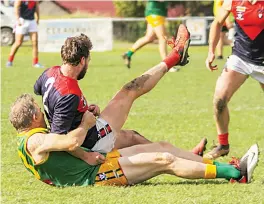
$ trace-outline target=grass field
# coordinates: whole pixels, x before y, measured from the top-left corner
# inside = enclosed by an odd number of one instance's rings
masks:
[[[25,169],[17,155],[16,144],[16,133],[8,121],[9,107],[18,95],[27,92],[33,94],[33,84],[43,70],[31,68],[31,47],[21,47],[14,61],[14,67],[6,69],[5,64],[10,48],[2,47],[1,63],[2,85],[1,90],[2,96],[1,107],[2,159],[1,163],[2,169],[1,173],[2,179],[2,203],[11,203],[105,203],[185,203],[264,203],[264,167],[263,158],[261,154],[259,165],[255,170],[254,181],[248,185],[231,184],[223,180],[195,180],[191,181],[177,178],[172,176],[159,176],[140,185],[125,188],[113,187],[72,187],[60,189],[46,185],[38,181]],[[215,82],[221,70],[212,73],[206,70],[204,64],[208,47],[190,47],[191,62],[177,73],[168,73],[153,91],[137,100],[132,109],[124,128],[135,129],[153,141],[165,140],[185,149],[190,149],[204,136],[209,138],[209,147],[216,136],[216,132],[213,117],[212,100]],[[86,77],[80,81],[80,85],[89,102],[97,103],[102,109],[122,85],[142,73],[149,68],[159,62],[159,57],[157,45],[150,45],[136,53],[133,59],[132,70],[125,69],[120,56],[131,44],[116,43],[114,51],[101,53],[92,53],[92,60]],[[231,116],[230,133],[231,151],[228,157],[218,159],[222,161],[227,161],[233,156],[241,156],[251,144],[258,142],[262,155],[264,150],[264,116],[263,94],[257,82],[250,78],[235,95],[230,103]],[[47,66],[57,65],[61,63],[59,54],[49,53],[40,53],[40,62]],[[224,61],[216,61],[220,68],[224,65]],[[227,47],[224,54],[231,52]],[[40,97],[36,97],[40,104]]]

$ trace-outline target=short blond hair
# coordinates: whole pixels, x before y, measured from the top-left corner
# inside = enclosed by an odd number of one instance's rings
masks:
[[[28,94],[22,94],[22,95],[18,97],[14,103],[12,104],[9,116],[9,119],[11,123],[17,131],[22,131],[30,127],[32,123],[33,117],[38,111],[35,105],[36,103],[32,95]]]

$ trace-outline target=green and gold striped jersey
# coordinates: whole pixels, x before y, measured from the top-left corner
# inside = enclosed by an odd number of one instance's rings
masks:
[[[27,150],[27,144],[28,138],[36,133],[48,133],[48,130],[43,128],[36,128],[27,132],[23,132],[18,135],[18,154],[27,170],[31,172],[36,178],[46,183],[56,186],[85,186],[94,184],[95,178],[98,171],[101,165],[93,166],[89,165],[85,162],[75,157],[64,151],[56,152],[50,152],[44,160],[38,164],[36,164],[30,154]]]
[[[153,15],[157,15],[166,17],[167,15],[167,2],[165,1],[160,2],[158,1],[152,0],[148,0],[145,11],[145,16]]]

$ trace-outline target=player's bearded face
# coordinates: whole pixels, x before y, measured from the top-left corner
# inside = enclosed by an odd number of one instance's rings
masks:
[[[83,65],[82,69],[77,78],[77,80],[79,80],[83,79],[87,71],[88,65],[88,60],[85,60],[85,64]]]

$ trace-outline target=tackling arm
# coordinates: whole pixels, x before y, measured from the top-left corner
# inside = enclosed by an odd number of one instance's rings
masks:
[[[42,136],[43,138],[41,143],[39,147],[35,149],[35,153],[38,154],[47,153],[53,151],[71,151],[75,150],[82,145],[83,142],[86,136],[88,129],[95,125],[96,120],[93,114],[88,111],[86,111],[83,116],[82,122],[81,123],[78,127],[67,134],[54,134],[56,133],[44,134]]]

